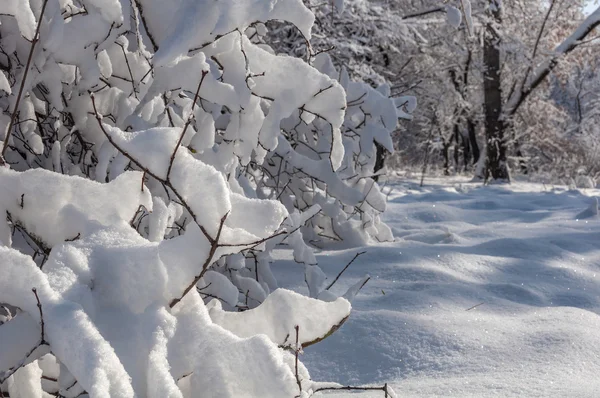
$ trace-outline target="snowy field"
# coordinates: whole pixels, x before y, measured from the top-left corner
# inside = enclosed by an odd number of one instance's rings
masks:
[[[508,186],[483,186],[462,180],[429,179],[421,189],[415,180],[394,183],[385,219],[394,231],[397,242],[359,249],[320,252],[318,257],[323,270],[332,278],[361,249],[369,252],[356,260],[332,290],[341,293],[366,273],[373,277],[354,301],[352,317],[339,331],[325,341],[306,349],[302,359],[315,379],[353,385],[391,383],[399,397],[599,397],[600,391],[600,219],[587,209],[600,195],[600,190],[569,191],[565,188],[518,182]],[[293,263],[285,250],[276,253],[283,261],[274,268],[282,285],[303,292],[302,267]],[[363,394],[334,394],[327,397],[384,397],[382,392]]]

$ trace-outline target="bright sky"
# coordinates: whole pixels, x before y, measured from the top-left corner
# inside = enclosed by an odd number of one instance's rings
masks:
[[[594,4],[595,2],[595,0],[592,0],[588,1],[588,4],[585,11],[587,12],[585,13],[590,13],[596,9],[597,6],[598,8],[598,4]]]

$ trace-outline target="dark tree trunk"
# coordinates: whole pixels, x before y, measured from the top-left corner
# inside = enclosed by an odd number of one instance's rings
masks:
[[[470,146],[472,153],[473,161],[473,165],[476,165],[478,163],[480,156],[480,151],[476,135],[476,125],[470,117],[467,120],[467,126]]]
[[[375,174],[384,167],[385,163],[385,159],[387,152],[387,150],[381,145],[376,142],[375,141],[376,153],[376,159],[374,167],[374,172]],[[377,175],[372,178],[377,182],[379,179],[379,175]]]
[[[463,167],[463,172],[465,173],[469,172],[471,163],[470,160],[471,160],[471,156],[469,144],[467,140],[464,140],[464,147],[463,160],[464,164]]]
[[[450,174],[449,167],[449,151],[451,139],[449,142],[445,141],[443,142],[443,146],[442,153],[444,160],[444,175],[448,176]]]
[[[461,135],[463,152],[463,169],[466,173],[469,169],[471,162],[470,163],[471,157],[471,151],[469,139],[463,135]]]
[[[517,156],[519,160],[519,167],[522,174],[526,175],[528,174],[528,170],[523,153],[522,154],[521,148],[519,142],[515,140],[515,151]]]
[[[486,26],[483,57],[484,63],[484,96],[485,130],[487,145],[487,157],[485,175],[485,179],[504,180],[509,181],[510,177],[507,162],[507,150],[504,136],[505,130],[505,124],[501,118],[502,114],[502,99],[500,46],[501,40],[495,31],[502,22],[500,0],[490,0],[490,11],[492,19]]]
[[[461,134],[464,160],[464,169],[466,172],[469,168],[471,156],[475,166],[478,163],[480,155],[480,151],[476,136],[476,125],[473,120],[470,110],[468,107],[461,109],[460,119],[466,120],[468,137],[462,136]],[[467,57],[462,72],[462,76],[459,76],[458,70],[450,69],[449,71],[449,75],[455,89],[461,96],[463,100],[468,101],[467,96],[469,77],[472,61],[472,53],[469,42],[467,39]],[[460,127],[461,120],[455,121],[455,130]]]
[[[456,123],[454,126],[454,136],[453,134],[454,142],[454,151],[455,173],[457,173],[460,169],[459,159],[460,145],[460,126]]]

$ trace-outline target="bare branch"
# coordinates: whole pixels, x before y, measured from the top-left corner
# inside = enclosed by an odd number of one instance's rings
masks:
[[[299,354],[301,349],[299,343],[299,327],[297,324],[294,329],[295,329],[296,334],[295,355],[295,376],[297,384],[299,388],[300,394],[302,393],[302,386],[300,377],[298,371]]]
[[[318,388],[313,392],[328,391],[383,391],[386,398],[390,396],[388,385],[387,383],[380,387],[358,386],[350,386],[330,387],[326,387]]]
[[[39,18],[35,34],[31,44],[30,50],[25,68],[24,74],[18,94],[11,117],[6,133],[2,150],[0,154],[0,165],[4,165],[5,163],[4,157],[5,155],[15,122],[25,85],[32,61],[35,48],[39,40],[39,34],[43,18],[46,8],[48,0],[44,0],[41,12]]]
[[[222,230],[225,222],[227,218],[230,213],[228,211],[221,219],[217,235],[211,245],[210,251],[202,267],[200,274],[196,276],[192,282],[184,291],[180,297],[172,300],[169,305],[171,309],[184,298],[183,297],[189,293],[197,284],[206,272],[208,268],[212,263],[216,252],[219,246],[219,242]]]
[[[175,158],[177,151],[179,148],[189,126],[194,117],[194,110],[199,97],[200,90],[205,78],[208,73],[208,70],[203,70],[202,75],[195,94],[194,97],[190,114],[188,118],[171,157],[167,172],[167,179],[169,178]]]
[[[338,280],[341,276],[352,263],[361,255],[365,254],[367,252],[365,251],[361,251],[363,252],[358,252],[352,259],[340,272],[332,282],[332,283],[327,286],[325,290],[329,290]]]

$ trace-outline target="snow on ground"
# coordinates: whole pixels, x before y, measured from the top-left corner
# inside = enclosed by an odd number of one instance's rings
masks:
[[[353,385],[390,383],[399,397],[600,397],[600,218],[585,211],[600,195],[600,190],[570,191],[564,188],[517,182],[509,186],[483,186],[463,180],[429,179],[423,189],[412,179],[394,183],[385,219],[394,231],[396,242],[364,248],[369,252],[358,258],[332,290],[341,294],[367,272],[373,277],[354,301],[351,318],[340,330],[326,340],[305,350],[303,360],[315,379]],[[277,253],[283,261],[273,267],[282,285],[306,293],[306,288],[298,283],[304,268],[290,261],[290,253],[282,250]],[[359,249],[322,252],[317,256],[323,269],[332,279]],[[383,397],[382,391],[366,394],[334,394],[327,397]]]

